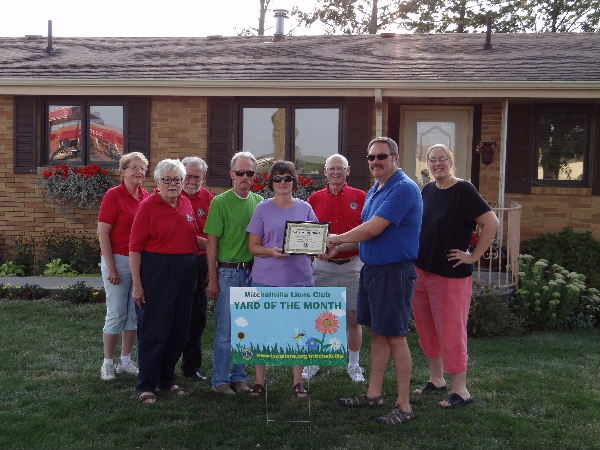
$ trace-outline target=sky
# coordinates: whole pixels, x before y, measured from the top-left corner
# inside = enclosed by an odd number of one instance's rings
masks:
[[[19,37],[27,35],[47,35],[47,22],[50,18],[53,22],[53,36],[58,37],[76,36],[103,37],[128,36],[153,37],[197,37],[213,35],[235,36],[244,28],[258,27],[259,0],[77,0],[0,0],[0,36]],[[314,2],[310,0],[272,0],[270,5],[273,10],[278,8],[291,10],[293,5],[299,4],[308,11]],[[267,36],[274,34],[275,22],[272,12],[267,12],[265,27]],[[323,33],[316,28],[310,30],[298,28],[292,33],[296,35]],[[286,22],[285,33],[289,31],[293,21],[289,18]]]

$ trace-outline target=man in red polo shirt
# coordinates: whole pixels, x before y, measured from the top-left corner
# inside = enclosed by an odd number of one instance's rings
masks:
[[[182,354],[182,371],[185,376],[191,378],[195,381],[204,381],[208,378],[201,373],[202,353],[202,336],[206,323],[207,302],[206,293],[207,260],[205,251],[199,251],[196,257],[198,271],[196,285],[196,290],[190,320],[189,336]],[[182,195],[186,196],[191,202],[201,237],[207,238],[203,232],[213,195],[202,186],[207,170],[207,163],[199,157],[190,156],[183,159],[182,163],[186,169],[186,175],[183,182],[183,190]]]
[[[350,168],[347,160],[343,155],[335,154],[327,158],[324,171],[328,182],[325,188],[314,193],[307,199],[319,220],[323,222],[330,222],[330,233],[338,234],[348,231],[361,224],[361,215],[366,196],[364,191],[348,186],[346,180],[350,172]],[[331,259],[315,259],[313,269],[315,286],[346,286],[346,299],[347,329],[349,356],[348,373],[351,379],[356,382],[364,382],[363,369],[359,364],[359,356],[362,343],[362,335],[361,326],[356,323],[357,294],[360,271],[362,264],[357,251],[342,252]],[[303,373],[303,378],[310,379],[318,372],[319,366],[305,366]]]

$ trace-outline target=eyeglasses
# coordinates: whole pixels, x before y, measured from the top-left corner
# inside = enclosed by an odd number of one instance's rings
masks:
[[[380,160],[384,160],[388,158],[388,156],[392,156],[392,154],[379,154],[375,155],[367,155],[367,159],[370,161],[374,161],[376,159]]]
[[[174,178],[166,177],[164,178],[160,178],[160,181],[163,183],[168,185],[173,184],[177,185],[181,183],[183,179],[181,178]]]
[[[203,176],[186,175],[186,177],[185,177],[187,180],[200,182],[203,178]]]
[[[330,167],[326,168],[326,171],[331,172],[341,172],[348,169],[346,168],[348,167]]]
[[[146,173],[148,168],[140,166],[135,166],[135,165],[133,166],[128,166],[127,169],[131,169],[134,172],[141,172]]]
[[[239,171],[234,171],[234,174],[239,177],[241,177],[245,175],[248,177],[252,177],[255,175],[255,171],[251,170],[237,170]]]
[[[294,178],[292,176],[288,175],[282,176],[276,175],[272,177],[272,181],[275,183],[279,183],[283,181],[288,182],[293,182]]]
[[[449,157],[447,156],[443,156],[438,158],[433,158],[427,159],[427,162],[431,164],[435,164],[439,161],[440,162],[444,162],[449,160]]]

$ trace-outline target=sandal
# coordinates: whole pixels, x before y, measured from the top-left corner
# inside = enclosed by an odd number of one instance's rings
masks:
[[[138,397],[138,401],[144,404],[155,404],[157,400],[157,397],[155,393],[151,392],[141,392]]]
[[[293,391],[298,398],[305,398],[310,396],[310,392],[304,387],[302,383],[298,383],[293,386]]]
[[[412,410],[407,412],[402,410],[397,406],[389,413],[376,419],[377,422],[388,425],[399,425],[408,423],[410,421],[415,419],[416,415]]]
[[[429,394],[442,392],[446,392],[448,389],[447,385],[442,386],[438,387],[430,381],[427,382],[427,383],[420,388],[417,389],[413,391],[413,394],[418,394],[416,395],[425,394]]]
[[[248,394],[248,395],[253,396],[259,396],[263,394],[264,392],[264,385],[260,384],[256,383],[258,384],[254,384]]]
[[[383,394],[377,397],[371,398],[365,394],[360,396],[355,397],[343,398],[339,398],[338,401],[341,406],[348,407],[362,407],[366,406],[371,407],[379,407],[383,406]]]
[[[161,389],[162,391],[178,396],[184,396],[187,394],[186,393],[182,388],[175,384],[175,385],[170,386],[169,388]]]
[[[470,396],[469,398],[465,399],[457,393],[451,393],[447,399],[439,403],[438,403],[441,407],[446,408],[453,408],[466,406],[474,402],[474,397]]]

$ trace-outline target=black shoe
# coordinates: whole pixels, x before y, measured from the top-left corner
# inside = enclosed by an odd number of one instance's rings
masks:
[[[184,374],[185,377],[190,378],[194,381],[204,382],[207,381],[208,378],[202,374],[199,370],[197,370],[190,374],[188,373]]]

